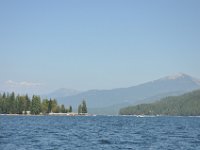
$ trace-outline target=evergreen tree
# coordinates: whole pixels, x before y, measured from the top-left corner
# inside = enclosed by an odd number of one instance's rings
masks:
[[[26,114],[27,108],[27,103],[26,96],[20,96],[20,98],[22,105],[22,109]]]
[[[60,113],[61,111],[61,109],[59,105],[57,105],[55,112],[56,113]]]
[[[48,105],[48,113],[51,113],[52,111],[52,100],[50,98]]]
[[[7,108],[8,106],[8,112],[9,114],[13,114],[17,113],[16,104],[16,103],[15,99],[16,101],[15,97],[15,93],[13,92],[12,91],[11,95],[8,96],[8,103]]]
[[[86,101],[84,99],[82,102],[78,107],[78,114],[84,113],[83,114],[87,113],[87,108]]]
[[[55,99],[53,99],[51,105],[51,109],[53,113],[57,113],[60,112],[60,107],[58,107],[57,102],[57,100]]]
[[[72,110],[72,106],[69,107],[69,111],[71,114]]]
[[[1,93],[0,95],[0,114],[4,113],[3,112],[3,99]]]
[[[5,92],[4,92],[1,98],[1,106],[0,104],[1,110],[2,112],[0,113],[7,114],[8,113],[8,109],[9,105],[8,102],[8,98]]]
[[[26,105],[25,111],[30,111],[31,101],[27,94],[25,95]]]
[[[84,99],[82,102],[82,113],[87,113],[87,108],[86,101]]]
[[[18,114],[22,114],[23,110],[23,100],[20,95],[17,95],[16,99],[17,111]]]
[[[7,99],[5,91],[2,96],[2,112],[6,114],[7,112],[8,114],[7,109]]]
[[[41,111],[41,101],[39,96],[37,96],[33,95],[31,107],[31,114],[38,115]]]
[[[66,112],[65,107],[62,103],[60,110],[61,108],[60,112],[61,110],[61,113],[65,113]]]
[[[42,102],[42,113],[47,114],[45,113],[49,113],[49,103],[48,99],[44,99]]]

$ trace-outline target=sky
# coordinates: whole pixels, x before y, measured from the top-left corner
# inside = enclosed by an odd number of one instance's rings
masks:
[[[195,77],[200,79],[200,1],[198,0],[90,0],[29,0],[0,0],[0,91],[15,91],[21,93],[30,93],[43,94],[61,88],[75,89],[83,91],[93,89],[110,89],[122,87],[127,87],[139,84],[166,76],[181,72]]]

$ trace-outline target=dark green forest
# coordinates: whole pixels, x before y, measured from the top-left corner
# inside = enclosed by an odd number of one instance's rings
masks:
[[[51,112],[56,113],[65,113],[72,112],[72,106],[68,106],[70,107],[66,109],[64,105],[58,105],[57,100],[55,99],[45,99],[41,100],[40,96],[33,95],[31,99],[28,95],[18,95],[16,96],[14,92],[11,93],[6,93],[0,94],[0,114],[25,114],[29,111],[30,113],[34,115],[43,114],[47,114]]]
[[[164,98],[156,102],[148,104],[142,104],[134,106],[130,106],[125,108],[122,108],[119,113],[121,115],[166,115],[189,116],[200,116],[200,90],[198,90],[179,96],[173,96]]]

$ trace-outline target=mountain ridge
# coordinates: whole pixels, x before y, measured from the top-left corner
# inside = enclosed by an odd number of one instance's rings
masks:
[[[60,89],[55,89],[57,90],[53,91],[50,93],[43,95],[42,97],[54,98],[58,98],[67,96],[71,96],[76,95],[82,92],[74,89],[64,88],[58,88]]]
[[[200,89],[200,85],[198,80],[197,79],[190,76],[182,73],[175,76],[168,76],[152,81],[137,85],[125,88],[117,88],[109,90],[91,90],[79,93],[75,95],[60,97],[58,99],[59,103],[61,103],[74,106],[75,108],[84,98],[87,102],[88,106],[88,108],[107,108],[105,107],[112,109],[112,106],[121,105],[126,104],[126,105],[130,104],[131,105],[138,104],[146,102],[151,102],[164,97],[169,96],[174,96],[186,93],[192,91],[196,89]],[[94,113],[96,112],[92,112],[90,113]]]

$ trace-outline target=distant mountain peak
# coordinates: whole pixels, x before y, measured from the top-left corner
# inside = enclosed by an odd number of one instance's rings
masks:
[[[192,77],[186,74],[182,73],[179,73],[166,77],[168,80],[174,80],[187,77],[192,78]]]
[[[187,74],[183,73],[176,73],[176,74],[165,77],[158,80],[154,80],[157,81],[164,81],[162,80],[169,81],[182,80],[182,83],[184,81],[185,83],[185,81],[189,82],[190,81],[192,83],[194,83],[199,86],[200,84],[200,80]]]

